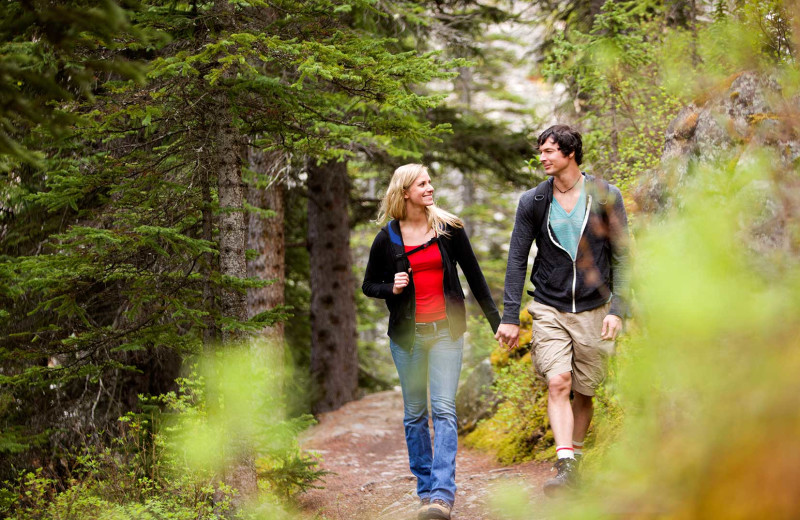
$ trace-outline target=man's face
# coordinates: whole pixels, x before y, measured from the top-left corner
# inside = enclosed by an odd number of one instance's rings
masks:
[[[566,169],[574,159],[574,151],[566,157],[561,151],[557,143],[552,138],[548,138],[539,148],[540,152],[540,160],[544,168],[547,175],[557,175]]]

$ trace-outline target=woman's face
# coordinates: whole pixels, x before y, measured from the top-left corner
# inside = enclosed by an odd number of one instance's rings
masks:
[[[405,190],[404,197],[406,201],[406,204],[410,204],[423,207],[430,206],[434,204],[433,195],[434,190],[428,172],[423,172],[416,178],[410,187]]]

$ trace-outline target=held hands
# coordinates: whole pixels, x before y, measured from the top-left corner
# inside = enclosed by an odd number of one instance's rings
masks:
[[[505,323],[507,324],[500,324],[494,338],[498,341],[501,348],[505,345],[507,350],[511,350],[518,345],[520,325],[511,324]]]
[[[601,334],[601,339],[606,340],[615,340],[617,336],[622,330],[622,319],[616,315],[610,314],[604,317]]]
[[[409,284],[411,270],[410,268],[408,273],[402,272],[395,273],[393,289],[392,288],[393,294],[398,295],[403,292],[404,288],[408,286]]]

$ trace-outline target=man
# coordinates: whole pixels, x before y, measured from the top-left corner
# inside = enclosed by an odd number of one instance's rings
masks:
[[[612,353],[615,339],[621,330],[625,307],[619,294],[627,282],[627,219],[620,191],[607,183],[581,172],[582,142],[580,133],[566,125],[555,125],[546,130],[537,138],[541,162],[549,179],[521,196],[511,239],[505,282],[503,317],[495,338],[510,349],[517,346],[519,338],[519,313],[531,243],[536,239],[537,251],[531,276],[533,302],[527,307],[533,319],[532,347],[536,370],[545,377],[548,385],[548,414],[557,447],[556,477],[545,483],[544,490],[549,497],[574,484],[576,466],[575,453],[579,454],[593,414],[592,396],[605,375],[605,358]]]

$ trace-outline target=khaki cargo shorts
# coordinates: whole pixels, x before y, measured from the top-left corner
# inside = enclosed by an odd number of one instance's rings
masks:
[[[572,390],[587,396],[593,396],[596,389],[605,378],[607,357],[614,353],[614,341],[601,339],[602,323],[609,310],[610,302],[594,309],[578,313],[562,312],[552,307],[534,301],[526,308],[533,318],[532,333],[532,343],[535,369],[548,381],[552,376],[567,372],[572,372]]]

